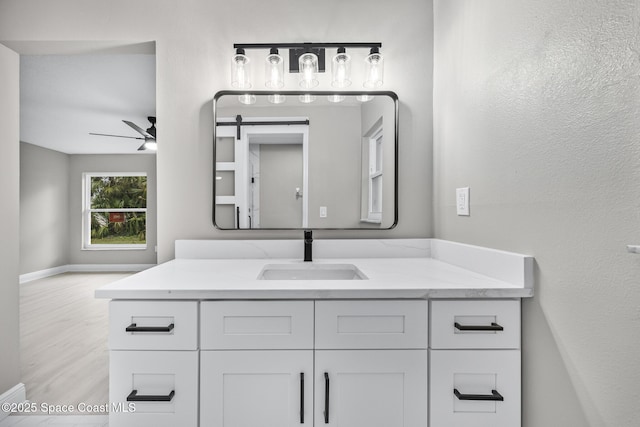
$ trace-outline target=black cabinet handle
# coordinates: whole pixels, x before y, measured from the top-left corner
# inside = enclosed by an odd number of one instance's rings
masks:
[[[161,395],[138,395],[136,390],[132,390],[130,394],[128,395],[126,400],[130,402],[170,402],[175,395],[175,391],[173,389],[167,396]]]
[[[139,326],[138,327],[136,323],[132,323],[126,328],[126,332],[171,332],[174,328],[174,322],[165,327],[147,326]]]
[[[502,326],[494,322],[491,323],[491,325],[462,325],[456,321],[454,324],[455,328],[461,331],[503,331],[504,329]]]
[[[329,376],[327,372],[324,373],[325,383],[325,401],[324,416],[324,420],[325,424],[329,424],[329,392],[330,394],[329,387],[330,385]]]
[[[304,424],[304,377],[304,373],[300,373],[300,424]]]
[[[455,388],[453,391],[455,395],[459,400],[482,401],[504,401],[503,396],[496,390],[491,390],[492,394],[490,395],[466,394],[462,394]]]

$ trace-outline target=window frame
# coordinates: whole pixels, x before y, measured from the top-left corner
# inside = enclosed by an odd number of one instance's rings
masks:
[[[136,177],[143,176],[147,178],[147,191],[148,189],[148,176],[146,172],[84,172],[82,175],[83,188],[82,207],[82,241],[81,250],[98,251],[104,250],[108,251],[113,250],[146,250],[148,246],[146,242],[143,244],[91,244],[91,215],[95,212],[144,212],[146,219],[148,214],[148,198],[147,201],[147,207],[143,208],[118,208],[104,209],[106,208],[94,209],[91,208],[91,179],[97,177]],[[145,236],[147,232],[147,223],[145,219]]]
[[[368,205],[366,222],[377,223],[382,223],[383,202],[382,197],[383,193],[384,149],[384,138],[383,125],[378,126],[368,138],[369,169],[368,178]],[[380,211],[373,211],[374,180],[379,179],[378,195],[377,195]],[[380,150],[377,149],[380,145]]]

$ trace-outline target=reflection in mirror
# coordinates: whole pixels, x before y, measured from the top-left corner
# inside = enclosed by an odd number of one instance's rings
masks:
[[[214,160],[215,168],[213,221],[219,229],[391,229],[397,223],[397,123],[398,113],[397,96],[392,92],[343,92],[338,94],[326,92],[255,92],[221,91],[214,98]]]

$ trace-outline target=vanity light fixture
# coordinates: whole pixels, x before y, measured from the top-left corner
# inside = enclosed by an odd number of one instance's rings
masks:
[[[243,104],[247,105],[251,105],[256,103],[256,96],[253,94],[244,94],[238,96],[238,101]]]
[[[319,82],[317,78],[318,68],[318,57],[315,53],[311,52],[304,52],[298,59],[299,64],[300,82],[300,87],[304,89],[311,89],[317,86]]]
[[[345,95],[332,94],[334,95],[328,95],[327,97],[328,101],[334,103],[338,103],[343,101],[347,98],[346,97]]]
[[[365,59],[365,76],[364,87],[372,89],[375,88],[379,88],[383,83],[384,60],[378,48],[371,48],[370,53]]]
[[[299,101],[306,104],[314,102],[316,99],[316,95],[308,94],[303,94],[299,96]]]
[[[269,55],[267,55],[265,62],[265,84],[267,88],[274,89],[282,88],[284,85],[284,61],[277,48],[271,48]]]
[[[238,48],[232,58],[231,65],[231,86],[238,89],[251,89],[251,78],[250,59],[245,54],[245,50],[241,48]]]
[[[343,46],[337,49],[337,53],[332,60],[332,86],[338,88],[344,88],[351,85],[350,75],[351,69],[351,57],[346,52],[346,50]]]
[[[281,94],[272,94],[267,96],[268,102],[269,102],[273,104],[280,104],[285,102],[286,100],[286,96]]]
[[[357,95],[356,98],[359,102],[368,102],[374,99],[375,98],[371,95]]]
[[[340,43],[275,43],[233,44],[236,51],[232,58],[231,79],[232,87],[239,89],[247,89],[251,87],[251,80],[250,59],[245,53],[245,49],[261,49],[270,50],[265,60],[265,86],[270,89],[278,89],[284,87],[284,57],[279,53],[279,49],[287,49],[289,54],[288,66],[288,73],[300,73],[299,84],[303,89],[311,89],[319,85],[318,75],[325,72],[325,49],[337,49],[336,54],[331,57],[331,83],[334,88],[344,89],[352,84],[351,77],[352,49],[369,49],[369,53],[364,60],[365,76],[363,87],[374,89],[383,85],[383,71],[384,62],[380,50],[382,44],[378,42],[342,42]]]

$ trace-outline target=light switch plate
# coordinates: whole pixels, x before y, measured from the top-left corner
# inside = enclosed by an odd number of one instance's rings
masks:
[[[465,187],[463,188],[456,188],[456,208],[458,216],[470,216],[469,207],[469,187]]]
[[[325,206],[321,206],[319,210],[319,214],[320,218],[326,218],[327,216],[327,207]]]

